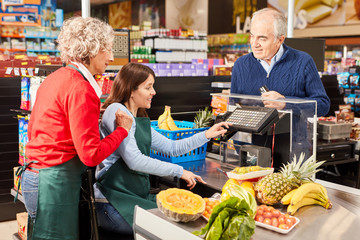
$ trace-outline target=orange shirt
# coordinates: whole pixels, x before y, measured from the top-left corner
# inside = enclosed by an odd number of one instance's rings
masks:
[[[82,162],[88,166],[96,166],[117,149],[123,139],[127,137],[127,131],[123,128],[119,127],[111,134],[102,140],[100,140],[98,121],[100,110],[100,101],[94,90],[91,86],[88,81],[84,79],[80,73],[73,69],[68,67],[63,67],[48,76],[40,86],[37,92],[36,101],[29,120],[28,131],[29,142],[27,143],[25,152],[28,162],[33,160],[39,162],[30,166],[34,168],[44,168],[59,165],[71,159],[77,154]]]

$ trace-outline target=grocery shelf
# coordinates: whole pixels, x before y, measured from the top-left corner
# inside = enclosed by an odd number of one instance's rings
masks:
[[[39,36],[25,36],[25,38],[30,39],[57,39],[57,36],[55,37]]]
[[[24,35],[20,35],[6,34],[1,34],[1,37],[8,38],[25,38],[25,36]]]
[[[25,50],[28,52],[59,52],[59,50],[45,50],[47,49],[42,50],[30,49]]]
[[[24,49],[8,49],[0,48],[0,51],[17,52],[25,52],[28,50]]]

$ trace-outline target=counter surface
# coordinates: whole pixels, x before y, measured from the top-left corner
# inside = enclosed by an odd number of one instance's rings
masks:
[[[324,185],[328,191],[329,197],[333,204],[332,209],[326,209],[320,206],[313,205],[300,208],[294,216],[298,217],[300,220],[299,224],[291,231],[287,234],[283,234],[279,233],[259,227],[256,227],[255,233],[252,237],[252,239],[270,240],[275,239],[320,239],[328,240],[351,239],[359,239],[360,227],[360,190],[319,180],[315,180]],[[220,192],[222,187],[227,180],[227,177],[216,169],[221,167],[220,162],[207,159],[203,167],[197,172],[207,183],[209,187],[216,189]],[[200,217],[197,221],[188,223],[178,223],[169,221],[178,226],[190,232],[195,230],[199,230],[206,225],[206,220]],[[164,219],[168,219],[157,209],[150,210],[150,212]],[[286,208],[280,206],[276,206],[281,212],[286,212]]]

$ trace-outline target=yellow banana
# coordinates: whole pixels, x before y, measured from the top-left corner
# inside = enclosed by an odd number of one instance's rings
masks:
[[[306,197],[304,198],[296,204],[294,205],[289,204],[287,209],[287,213],[291,215],[294,215],[297,211],[300,208],[304,206],[310,205],[314,205],[317,204],[322,206],[323,204],[323,203],[315,199],[311,198],[308,198]]]
[[[158,121],[158,127],[161,129],[166,130],[170,130],[167,124],[167,118],[169,114],[169,112],[167,110],[168,106],[165,106],[165,110],[164,113],[159,116]]]
[[[288,193],[281,199],[281,203],[284,205],[286,205],[290,204],[291,200],[295,193],[296,193],[297,189],[294,189]]]
[[[326,201],[322,201],[317,199],[308,197],[304,197],[303,199],[294,205],[289,204],[287,210],[288,214],[293,215],[297,212],[298,209],[304,206],[313,205],[319,205],[327,209],[331,208],[332,206],[332,204],[330,200],[328,198]]]
[[[171,111],[170,109],[172,108],[168,107],[167,112],[168,110],[168,114],[166,120],[167,124],[169,129],[173,131],[178,130],[179,130],[181,129],[177,127],[172,117],[171,116]]]
[[[326,190],[321,184],[310,182],[312,183],[306,183],[300,186],[295,193],[291,199],[290,205],[295,205],[303,199],[308,193],[313,192],[319,194],[325,194],[323,193],[327,191]]]
[[[320,191],[319,193],[315,192],[311,192],[305,195],[305,197],[309,198],[313,198],[323,202],[326,202],[328,200]]]

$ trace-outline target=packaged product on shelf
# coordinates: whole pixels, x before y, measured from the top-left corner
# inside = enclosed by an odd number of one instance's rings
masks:
[[[29,110],[30,106],[30,98],[29,94],[30,82],[30,78],[28,77],[22,77],[21,82],[21,103],[20,108],[24,110]]]
[[[36,95],[37,91],[44,79],[44,77],[35,76],[30,78],[30,86],[29,90],[30,98],[30,105],[29,110],[32,110],[33,107],[36,99]]]
[[[348,80],[350,73],[348,72],[340,72],[338,73],[337,74],[337,79],[340,87],[347,88],[349,88],[350,87],[348,81]]]
[[[228,110],[227,109],[228,98],[217,96],[212,96],[211,106],[213,109],[213,115],[216,116],[219,114],[224,113]]]
[[[16,191],[17,189],[20,194],[21,194],[20,176],[16,176],[18,175],[16,173],[19,167],[20,166],[17,166],[13,168],[13,175],[14,185],[13,187]]]
[[[336,122],[339,123],[350,122],[354,122],[354,112],[351,111],[354,109],[354,104],[350,105],[351,104],[346,104],[344,105],[339,105],[339,111],[337,111],[335,112],[336,118]],[[354,98],[355,100],[355,97]]]
[[[350,88],[358,88],[360,87],[359,84],[359,74],[355,73],[356,74],[351,74],[349,77],[349,82]]]
[[[359,91],[355,92],[356,95],[354,103],[355,107],[355,112],[360,112],[360,94],[357,92]]]
[[[24,133],[24,125],[25,121],[24,120],[24,116],[18,115],[18,124],[19,142],[19,162],[22,163],[24,162],[24,147],[23,143]]]

